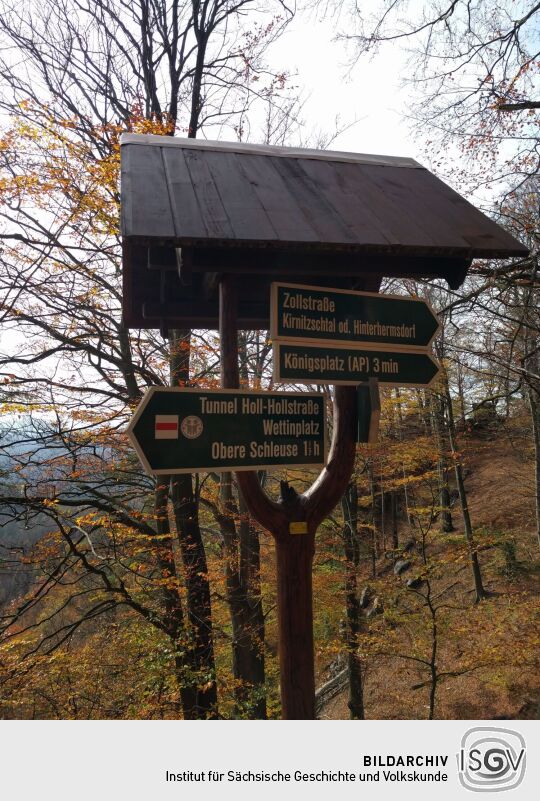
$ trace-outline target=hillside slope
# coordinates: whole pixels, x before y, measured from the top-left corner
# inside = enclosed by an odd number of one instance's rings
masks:
[[[464,540],[459,500],[453,500],[452,513],[455,532],[447,535],[437,533],[431,549],[440,560],[456,565],[457,585],[445,599],[448,608],[438,612],[438,659],[441,671],[458,674],[443,677],[437,687],[436,717],[454,719],[536,718],[540,716],[540,680],[538,676],[540,634],[540,548],[535,536],[533,488],[534,471],[526,428],[501,428],[464,435],[461,444],[470,512],[477,540],[479,558],[490,597],[477,606],[472,603],[472,584],[466,556],[456,558],[456,548],[461,548]],[[367,565],[361,568],[360,581],[375,586],[385,605],[385,615],[365,622],[365,637],[376,636],[379,643],[391,642],[393,653],[398,651],[403,657],[366,654],[373,646],[368,640],[363,655],[365,712],[368,719],[426,718],[428,707],[426,673],[410,658],[410,654],[427,655],[430,629],[426,618],[424,632],[417,617],[413,621],[391,606],[402,602],[404,579],[393,575],[379,581],[370,579]],[[348,686],[324,705],[319,715],[324,719],[348,719]],[[400,535],[402,543],[412,531],[401,529]],[[329,679],[329,673],[322,672],[319,684]]]

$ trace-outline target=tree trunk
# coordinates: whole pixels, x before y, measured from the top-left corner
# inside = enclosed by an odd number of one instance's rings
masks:
[[[409,495],[406,479],[406,473],[404,464],[402,462],[402,474],[404,481],[403,489],[406,517],[407,522],[409,526],[415,525],[410,512]],[[403,412],[401,402],[400,390],[396,386],[395,393],[397,402],[398,422],[397,428],[398,438],[400,442],[403,442],[403,426],[404,428]]]
[[[250,546],[253,533],[258,544],[257,532],[250,532],[252,528],[246,519],[240,521],[238,533],[234,517],[239,514],[232,496],[231,473],[224,473],[221,480],[221,496],[222,508],[217,517],[224,540],[227,598],[231,619],[233,637],[232,649],[233,674],[235,681],[235,717],[245,717],[249,719],[266,719],[266,701],[264,693],[264,621],[260,591],[260,577],[251,571],[252,556],[245,551]],[[258,558],[255,563],[258,570]]]
[[[450,444],[455,463],[455,470],[456,480],[460,501],[464,526],[464,530],[468,548],[475,589],[476,599],[477,603],[488,595],[483,585],[480,567],[474,541],[473,531],[468,506],[467,496],[465,488],[461,464],[457,457],[457,449],[455,428],[452,404],[448,382],[446,374],[444,378],[445,386],[446,405],[448,417],[448,429]]]
[[[466,422],[466,409],[464,387],[463,373],[463,369],[461,364],[458,360],[457,369],[457,374],[458,394],[460,406],[460,421],[464,429]]]
[[[534,449],[534,454],[535,476],[534,484],[536,517],[536,535],[540,546],[540,397],[534,386],[530,385],[528,387],[529,406],[530,404]]]
[[[197,685],[195,704],[191,716],[195,718],[209,718],[217,716],[217,691],[213,642],[210,590],[205,550],[199,523],[199,508],[193,489],[193,480],[190,474],[174,475],[171,480],[171,493],[187,594],[186,606],[191,638],[190,647],[195,681]],[[171,339],[170,367],[171,371],[171,385],[185,384],[189,381],[190,331],[170,331]]]
[[[358,597],[357,572],[360,559],[357,528],[358,516],[358,494],[356,484],[351,482],[342,500],[342,508],[345,524],[343,532],[343,536],[346,565],[345,588],[347,624],[346,637],[349,683],[349,700],[348,705],[352,719],[364,719],[364,707],[362,670],[358,650],[358,642],[362,621],[362,614]]]
[[[217,716],[217,690],[215,672],[210,591],[205,550],[198,519],[198,506],[193,491],[191,475],[175,475],[172,480],[172,498],[183,566],[183,572],[187,593],[187,611],[190,628],[190,646],[195,674],[194,680],[198,686],[192,718],[209,718]]]
[[[178,586],[173,586],[171,579],[177,580],[177,576],[172,543],[168,509],[169,488],[167,480],[162,482],[158,481],[155,492],[155,509],[156,531],[160,539],[156,549],[158,565],[163,581],[161,590],[165,619],[173,646],[175,650],[175,673],[180,695],[184,720],[193,718],[196,707],[196,685],[193,681],[193,664],[189,650],[186,646],[186,631],[181,598],[178,591]]]
[[[441,532],[448,533],[454,531],[454,529],[450,507],[450,495],[448,481],[448,472],[447,455],[444,440],[444,398],[431,393],[432,414],[433,426],[437,442],[438,452],[438,478],[439,492],[440,522]]]
[[[376,502],[376,490],[374,478],[373,463],[372,458],[370,457],[367,464],[367,469],[369,481],[371,500],[371,518],[370,541],[370,547],[371,569],[372,577],[376,579],[377,573],[377,525]]]
[[[391,493],[391,520],[392,548],[396,551],[399,547],[398,522],[398,492],[394,489]]]
[[[265,623],[262,599],[259,532],[254,524],[241,491],[238,488],[239,528],[239,550],[240,580],[244,590],[247,618],[249,622],[248,633],[249,641],[249,662],[247,680],[251,683],[252,690],[249,708],[250,716],[256,719],[266,719],[267,713],[265,687]],[[241,332],[238,337],[241,353],[240,375],[247,384],[249,378],[246,339],[245,332]],[[262,378],[263,364],[258,358],[253,375],[258,380]]]
[[[249,618],[248,634],[249,638],[249,662],[247,679],[252,687],[252,698],[250,704],[250,717],[254,719],[266,719],[267,713],[265,686],[265,621],[262,600],[259,532],[253,524],[241,492],[239,490],[239,500],[240,522],[239,526],[240,544],[240,572],[242,584],[245,588],[246,605]]]

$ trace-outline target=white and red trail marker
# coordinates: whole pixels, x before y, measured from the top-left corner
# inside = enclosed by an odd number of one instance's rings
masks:
[[[155,415],[155,439],[178,439],[179,431],[179,415]]]

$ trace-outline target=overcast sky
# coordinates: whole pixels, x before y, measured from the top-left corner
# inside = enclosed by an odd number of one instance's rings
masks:
[[[272,64],[298,74],[295,83],[309,96],[302,115],[307,124],[307,130],[333,130],[336,116],[340,117],[341,126],[358,119],[357,124],[346,130],[332,143],[331,148],[359,152],[418,157],[421,153],[421,145],[414,142],[405,118],[407,111],[407,90],[400,87],[400,81],[406,69],[406,53],[399,46],[385,47],[382,53],[373,58],[364,57],[354,66],[352,48],[342,41],[336,41],[336,27],[330,20],[318,21],[312,13],[299,12],[285,33],[272,47]],[[346,29],[346,19],[337,20],[337,29]]]

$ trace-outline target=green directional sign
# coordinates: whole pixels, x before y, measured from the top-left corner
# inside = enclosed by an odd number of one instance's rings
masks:
[[[408,347],[428,347],[439,328],[439,322],[427,303],[421,300],[399,296],[279,283],[273,283],[271,291],[271,335],[273,339],[299,339],[328,344],[339,343],[359,343],[383,346],[392,345]]]
[[[440,367],[426,351],[407,352],[395,350],[385,350],[365,349],[330,346],[318,346],[279,341],[273,343],[274,357],[274,377],[277,382],[286,383],[321,384],[346,384],[353,385],[375,378],[380,382],[393,386],[428,386],[437,376]]]
[[[246,390],[207,390],[153,387],[144,396],[127,430],[128,436],[147,472],[154,474],[170,474],[200,471],[219,472],[295,466],[313,467],[324,465],[326,457],[324,396],[319,393],[254,392]]]

